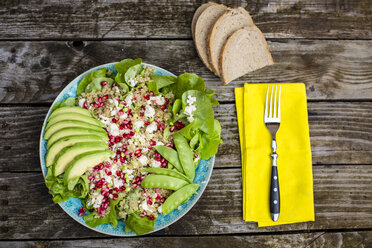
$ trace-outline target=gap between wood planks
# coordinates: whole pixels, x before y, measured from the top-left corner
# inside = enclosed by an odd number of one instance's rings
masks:
[[[151,234],[140,237],[145,238],[177,238],[198,237],[213,237],[236,236],[260,236],[283,235],[303,234],[312,233],[322,233],[311,241],[308,245],[312,243],[318,238],[323,235],[329,233],[342,233],[361,232],[372,231],[372,228],[352,228],[348,229],[342,228],[344,229],[315,229],[309,230],[287,231],[275,231],[271,232],[251,233],[233,233],[221,234],[223,233],[215,234],[201,234],[189,235],[191,234],[183,235],[163,235]],[[69,238],[47,239],[0,239],[0,241],[8,241],[12,242],[21,241],[68,241],[74,240],[73,241],[93,239],[94,240],[122,239],[133,239],[140,238],[138,236],[128,237],[108,236],[106,237],[99,237]]]

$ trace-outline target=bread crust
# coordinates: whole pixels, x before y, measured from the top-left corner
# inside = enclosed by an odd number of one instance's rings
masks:
[[[192,21],[192,27],[191,25],[192,35],[193,39],[195,39],[195,28],[197,20],[204,10],[213,4],[217,4],[216,3],[210,2],[203,4],[195,11]]]
[[[227,79],[225,74],[226,74],[224,66],[226,49],[230,46],[230,44],[242,30],[247,30],[251,29],[256,31],[261,37],[265,42],[264,43],[265,49],[269,57],[269,61],[267,65],[271,65],[275,63],[274,62],[269,49],[265,38],[263,34],[258,27],[254,25],[255,26],[242,28],[240,29],[235,31],[226,41],[221,52],[219,60],[219,67],[221,72],[221,76],[222,82],[226,85],[230,82],[234,80],[236,78],[229,80]]]
[[[224,19],[229,17],[229,15],[239,12],[244,14],[248,19],[247,18],[249,26],[250,25],[254,25],[254,23],[249,13],[244,8],[240,7],[236,8],[238,9],[231,9],[219,17],[213,25],[209,34],[208,39],[208,54],[209,60],[211,64],[211,68],[214,73],[219,76],[222,76],[220,75],[219,66],[219,59],[222,49],[218,55],[217,61],[214,61],[213,56],[212,47],[215,40],[214,36],[217,29],[219,25],[220,25],[225,21]],[[233,33],[236,31],[234,29]]]
[[[206,8],[200,15],[196,22],[195,27],[194,42],[199,56],[208,69],[212,71],[211,65],[209,60],[207,43],[208,37],[208,35],[206,38],[200,37],[200,33],[204,32],[204,34],[209,34],[210,30],[212,26],[207,26],[206,28],[206,24],[205,21],[211,19],[207,17],[210,15],[212,11],[216,11],[217,16],[218,15],[223,15],[226,11],[230,10],[225,5],[219,4],[212,4]]]

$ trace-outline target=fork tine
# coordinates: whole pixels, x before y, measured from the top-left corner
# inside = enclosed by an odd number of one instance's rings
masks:
[[[277,86],[275,86],[274,101],[274,109],[273,118],[277,118],[277,107],[276,109],[277,101]]]
[[[281,94],[281,85],[279,88],[278,104],[278,117],[280,121],[280,108]]]
[[[264,118],[266,121],[267,116],[268,106],[268,100],[269,86],[267,88],[266,100],[265,103],[265,109]]]
[[[271,88],[270,104],[269,114],[269,118],[273,118],[272,112],[273,114],[273,108],[272,110],[273,106],[273,101],[272,103],[273,99],[273,85]]]

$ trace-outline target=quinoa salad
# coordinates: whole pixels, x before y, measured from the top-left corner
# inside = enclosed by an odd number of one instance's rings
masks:
[[[126,223],[124,232],[134,232],[139,235],[151,232],[159,215],[166,215],[188,200],[200,186],[193,182],[195,175],[195,169],[201,159],[208,159],[214,155],[222,141],[220,137],[221,128],[219,123],[214,117],[213,107],[219,104],[213,97],[214,92],[206,87],[203,79],[194,74],[186,73],[176,77],[157,75],[152,67],[143,65],[141,59],[125,59],[115,65],[115,72],[102,68],[85,76],[78,85],[76,97],[70,97],[59,103],[55,104],[47,121],[43,138],[48,141],[47,146],[46,164],[48,171],[45,180],[55,203],[66,201],[71,197],[81,198],[83,205],[77,215],[82,216],[88,226],[93,227],[109,222],[116,229],[119,219]]]

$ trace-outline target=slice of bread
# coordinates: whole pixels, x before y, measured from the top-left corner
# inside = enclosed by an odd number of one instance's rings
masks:
[[[255,26],[251,17],[247,11],[244,8],[240,7],[226,12],[218,18],[211,29],[209,36],[208,43],[208,52],[212,70],[219,76],[221,75],[219,69],[219,58],[223,47],[228,37],[230,37],[235,31],[248,26]]]
[[[211,29],[213,25],[220,16],[228,10],[226,6],[218,4],[213,3],[204,10],[199,16],[196,22],[195,27],[194,40],[197,51],[201,59],[206,66],[211,70],[211,65],[209,60],[207,44],[209,34]]]
[[[195,39],[195,35],[194,37],[195,32],[195,28],[197,20],[204,10],[210,6],[211,5],[216,3],[210,2],[203,4],[195,11],[192,21],[192,25],[191,27],[192,35],[193,39]]]
[[[235,31],[227,40],[221,52],[219,65],[222,80],[225,85],[237,78],[247,73],[261,68],[274,63],[265,38],[261,31],[255,26],[249,26]]]

